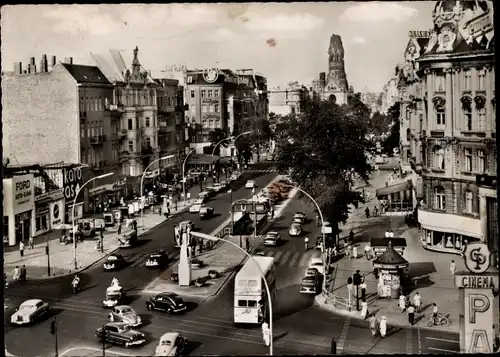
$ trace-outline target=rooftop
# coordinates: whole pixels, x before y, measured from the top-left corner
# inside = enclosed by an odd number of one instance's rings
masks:
[[[95,66],[79,65],[63,63],[62,64],[75,79],[79,83],[106,84],[110,85],[111,84],[106,77],[99,68]]]

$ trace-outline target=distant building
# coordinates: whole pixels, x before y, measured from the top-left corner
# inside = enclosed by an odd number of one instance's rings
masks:
[[[388,114],[388,109],[394,105],[395,103],[399,101],[399,92],[397,87],[397,83],[398,79],[396,78],[391,78],[388,83],[384,85],[383,90],[381,97],[381,101],[380,112],[384,114]]]
[[[307,88],[297,82],[290,82],[288,85],[282,88],[278,86],[274,87],[269,90],[269,111],[277,115],[285,116],[291,114],[298,114],[302,112],[304,108],[304,101],[308,93]]]

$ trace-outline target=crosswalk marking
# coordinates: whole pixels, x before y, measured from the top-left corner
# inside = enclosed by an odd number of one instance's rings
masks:
[[[296,251],[293,255],[293,256],[288,265],[289,267],[293,267],[297,261],[300,256],[301,255],[297,252]]]
[[[300,260],[299,264],[297,265],[302,266],[306,265],[309,258],[309,256],[304,254]]]
[[[287,251],[283,253],[283,257],[284,258],[280,259],[280,264],[282,265],[286,265],[287,261],[289,257],[292,253]],[[278,259],[277,257],[276,259]]]
[[[247,173],[264,173],[277,172],[277,170],[275,169],[249,169],[244,171]]]
[[[277,252],[277,253],[274,257],[276,261],[279,261],[280,258],[283,253],[284,252],[279,251],[281,252]]]

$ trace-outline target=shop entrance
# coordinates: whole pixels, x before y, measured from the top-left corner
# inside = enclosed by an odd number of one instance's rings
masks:
[[[29,240],[31,233],[31,209],[30,211],[24,212],[16,215],[15,218],[16,244],[21,241],[25,241]]]

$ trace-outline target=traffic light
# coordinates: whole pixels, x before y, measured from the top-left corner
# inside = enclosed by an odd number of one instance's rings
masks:
[[[357,270],[355,274],[354,272],[353,279],[354,286],[355,285],[360,285],[361,283],[361,276],[359,272],[359,270]]]
[[[48,255],[49,255],[49,246],[46,246],[45,249],[45,254]]]
[[[56,324],[54,319],[52,322],[51,320],[50,327],[50,333],[53,335],[57,334],[56,333]]]

